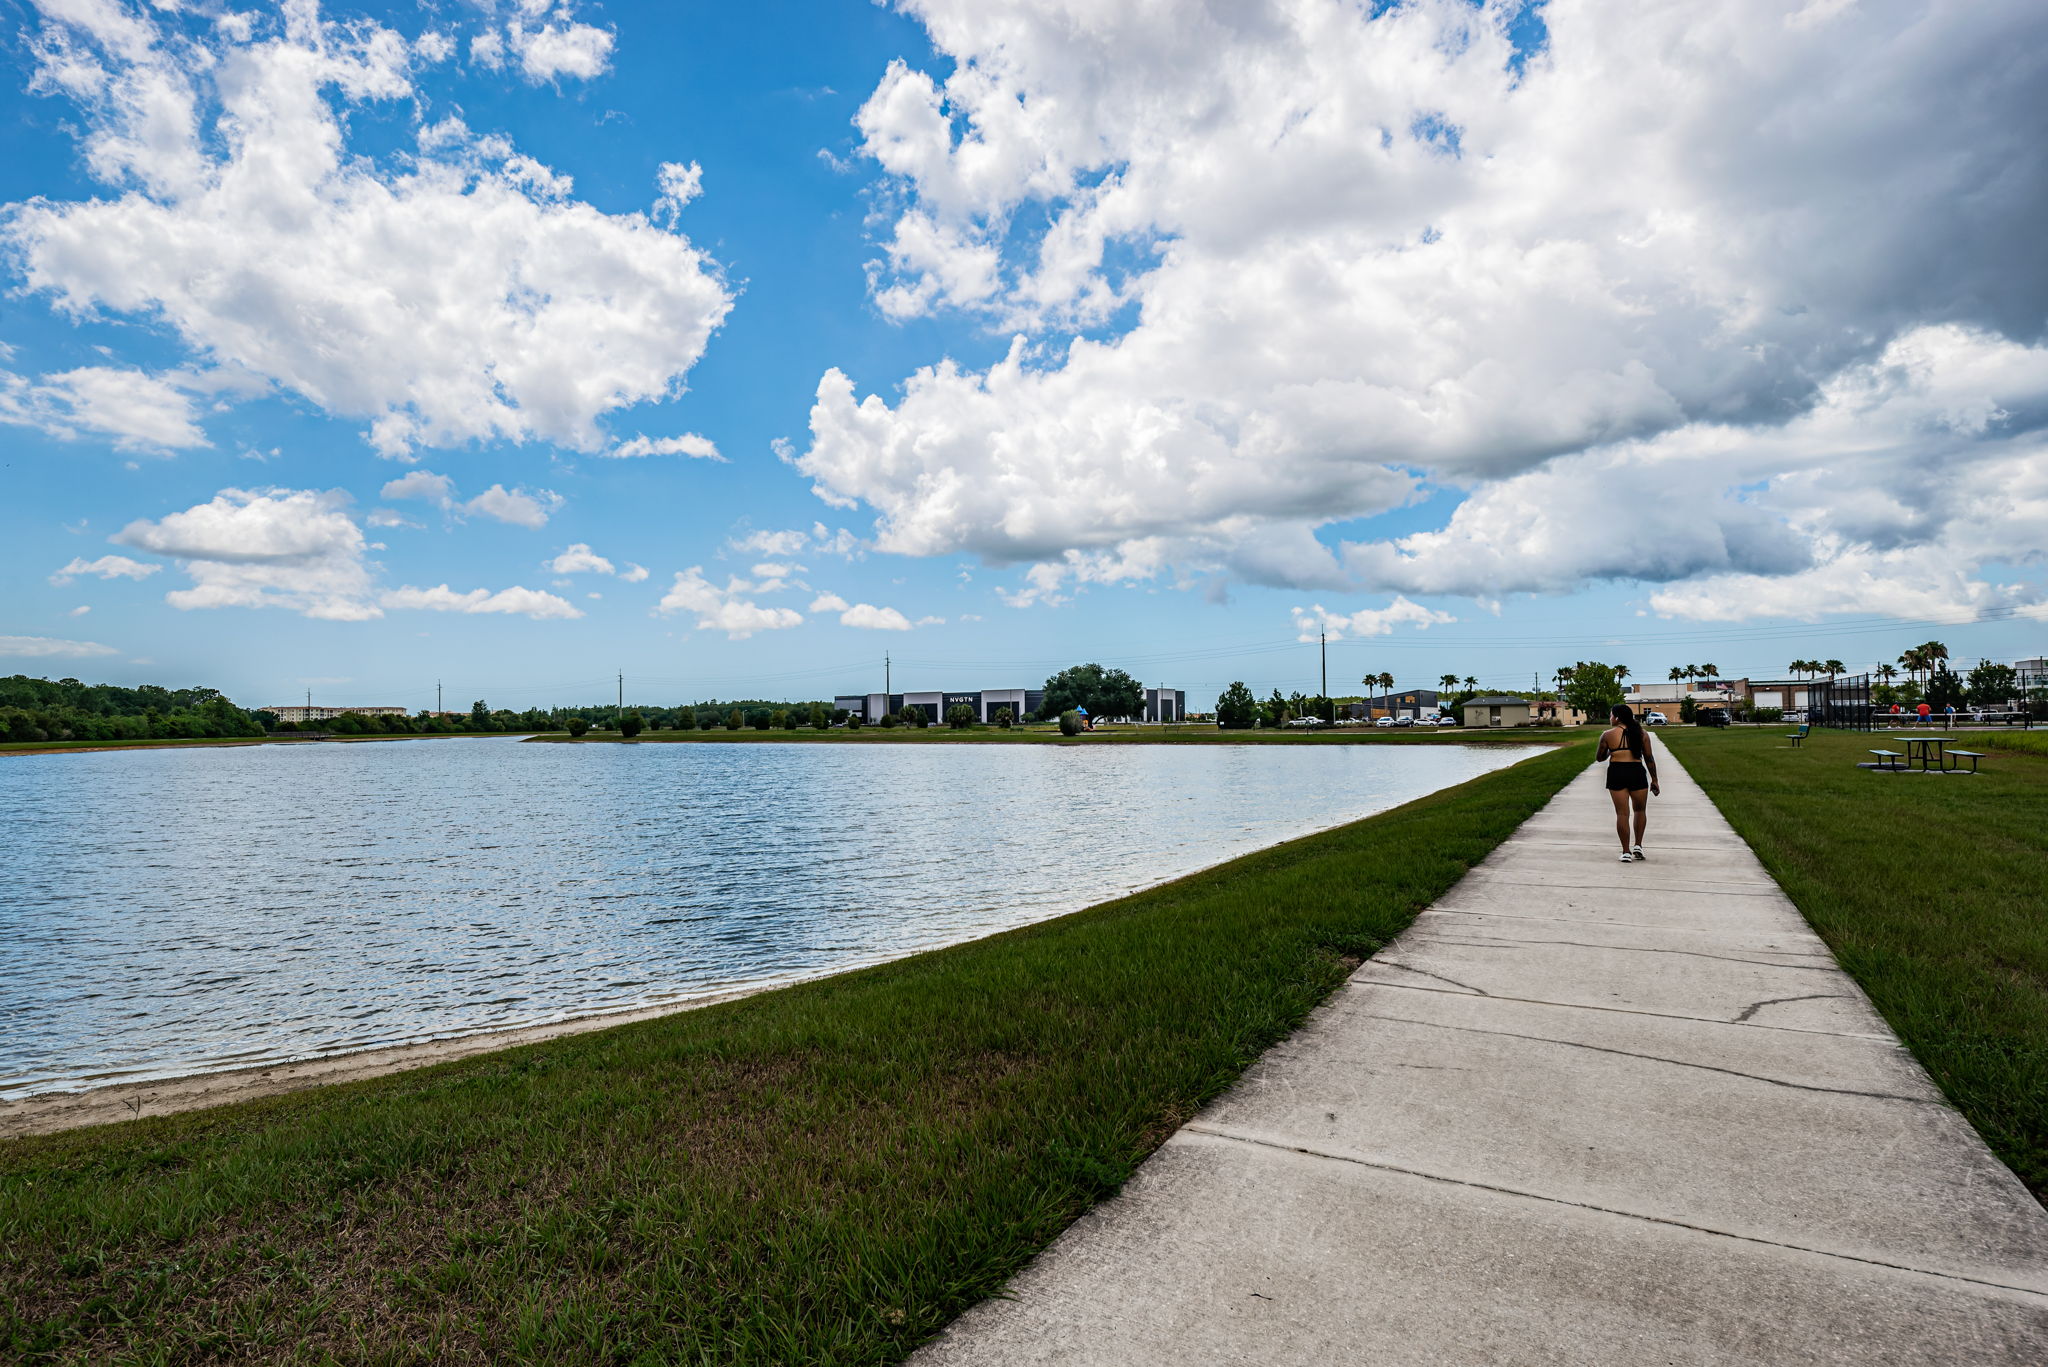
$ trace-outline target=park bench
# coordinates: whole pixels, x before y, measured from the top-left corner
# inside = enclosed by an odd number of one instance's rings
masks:
[[[1794,748],[1798,748],[1810,729],[1809,724],[1801,724],[1796,732],[1787,734],[1786,738],[1792,742]]]
[[[1976,774],[1978,761],[1984,757],[1981,753],[1950,748],[1945,751],[1945,757],[1951,760],[1966,759],[1970,761],[1968,772]]]
[[[1878,762],[1870,767],[1896,772],[1902,771],[1905,754],[1885,749],[1872,749],[1868,752],[1879,757]]]

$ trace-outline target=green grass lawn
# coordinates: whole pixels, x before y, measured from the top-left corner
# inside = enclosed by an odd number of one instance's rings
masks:
[[[1031,928],[739,1002],[374,1080],[207,1111],[0,1143],[0,1360],[83,1363],[245,1362],[890,1364],[1003,1282],[1323,999],[1339,982],[1584,767],[1592,751],[1576,743],[1348,827],[1278,846],[1162,887]]]
[[[2048,745],[2035,754],[1992,748],[1987,733],[1959,733],[1955,743],[1989,753],[1978,776],[1873,773],[1854,768],[1870,748],[1903,749],[1894,737],[1816,731],[1795,751],[1776,729],[1705,732],[1687,728],[1672,748],[1958,1108],[2038,1197],[2048,1197]],[[2018,733],[1988,733],[2002,741],[2047,740]]]

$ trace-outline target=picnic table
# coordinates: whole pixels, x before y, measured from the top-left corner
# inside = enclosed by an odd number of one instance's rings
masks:
[[[1919,737],[1901,737],[1900,741],[1906,746],[1905,766],[1910,769],[1917,763],[1923,772],[1946,767],[1942,752],[1948,741],[1947,737],[1923,736]]]

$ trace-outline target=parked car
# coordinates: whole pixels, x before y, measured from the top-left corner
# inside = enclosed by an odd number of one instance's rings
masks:
[[[1709,727],[1728,727],[1731,723],[1731,719],[1726,709],[1718,707],[1704,707],[1697,710],[1695,717],[1695,725]]]
[[[1663,725],[1668,723],[1668,718],[1660,711],[1649,711],[1644,714],[1641,720],[1644,725]]]
[[[1383,716],[1375,720],[1375,725],[1379,727],[1391,727],[1396,724],[1394,719],[1390,716]]]
[[[1325,724],[1321,718],[1310,716],[1294,718],[1285,724],[1290,727],[1303,728],[1311,728],[1320,726]]]
[[[1457,717],[1450,715],[1440,715],[1436,720],[1435,724],[1440,727],[1445,726],[1456,726],[1461,724]]]

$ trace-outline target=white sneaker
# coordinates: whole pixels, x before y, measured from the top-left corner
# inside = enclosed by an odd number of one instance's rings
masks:
[[[1629,863],[1633,862],[1636,856],[1626,850],[1619,854],[1618,858],[1619,862],[1625,863]]]
[[[1645,862],[1647,857],[1639,844],[1633,848],[1632,857],[1635,862]]]

